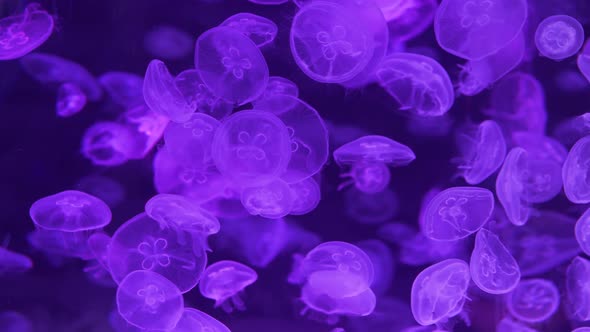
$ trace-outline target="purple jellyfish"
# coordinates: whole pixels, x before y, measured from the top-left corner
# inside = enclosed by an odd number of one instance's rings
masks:
[[[240,295],[244,289],[255,282],[258,278],[257,273],[249,267],[243,264],[233,261],[226,260],[214,263],[207,267],[199,284],[200,293],[205,297],[215,300],[215,307],[220,307],[225,311],[229,313],[236,309],[241,311],[245,310],[245,305]]]
[[[527,279],[521,281],[518,285],[509,295],[507,299],[507,307],[509,312],[516,318],[525,322],[534,323],[545,321],[557,311],[560,301],[560,295],[558,290],[554,283],[548,280],[542,279]]]
[[[48,12],[44,11],[38,3],[34,2],[28,4],[23,14],[11,16],[0,19],[0,60],[9,60],[19,58],[39,47],[49,38],[53,31],[54,25],[54,19]]]
[[[249,13],[238,13],[229,17],[218,26],[220,26],[235,29],[249,38],[260,48],[272,43],[276,37],[278,32],[278,27],[273,21],[261,16]]]
[[[582,25],[573,17],[566,15],[553,15],[540,22],[535,33],[535,43],[537,48],[542,55],[553,60],[559,61],[569,57],[577,53],[581,48],[584,42],[584,30]]]

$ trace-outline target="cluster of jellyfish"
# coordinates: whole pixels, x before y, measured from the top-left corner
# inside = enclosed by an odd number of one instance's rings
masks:
[[[435,186],[423,195],[415,225],[394,221],[396,172],[424,161],[434,173],[440,165],[428,156],[416,155],[411,147],[390,137],[326,122],[325,115],[300,97],[298,84],[284,77],[271,76],[264,50],[274,46],[281,26],[268,18],[246,12],[233,15],[195,37],[172,26],[159,26],[145,34],[144,47],[152,58],[143,75],[120,71],[106,72],[96,77],[80,64],[60,56],[36,51],[54,32],[55,18],[38,4],[31,3],[20,13],[0,19],[0,60],[17,60],[25,73],[54,92],[57,117],[73,117],[91,103],[107,102],[112,111],[86,129],[81,138],[80,153],[97,167],[118,167],[132,160],[151,159],[156,193],[134,217],[119,225],[111,235],[105,229],[114,219],[110,208],[124,201],[123,188],[114,181],[100,176],[85,179],[78,187],[42,197],[31,205],[29,213],[35,229],[27,236],[31,247],[43,252],[57,264],[64,257],[85,261],[84,272],[93,283],[116,290],[109,324],[117,332],[140,331],[230,331],[224,323],[205,312],[217,308],[229,313],[248,310],[249,291],[258,281],[258,274],[280,255],[291,255],[292,268],[284,283],[298,288],[299,315],[326,325],[332,331],[454,331],[457,326],[488,331],[545,331],[562,306],[574,332],[590,331],[590,248],[590,208],[574,219],[571,212],[550,210],[543,205],[559,197],[578,208],[590,203],[590,112],[566,119],[547,135],[548,115],[544,89],[539,79],[521,68],[535,56],[556,63],[577,57],[576,74],[590,81],[590,42],[584,46],[584,28],[577,18],[558,12],[540,18],[535,1],[515,0],[296,0],[289,30],[289,49],[296,67],[310,80],[355,91],[375,83],[391,98],[386,105],[404,116],[423,135],[454,136],[454,156],[449,162],[455,171],[448,186]],[[340,169],[340,179],[333,192],[345,191],[347,213],[368,229],[376,229],[374,239],[357,242],[327,241],[297,223],[295,217],[314,213],[326,191],[321,175],[332,159]],[[480,111],[484,120],[444,126],[457,99],[479,95],[489,98],[488,106]],[[396,263],[420,268],[407,294],[409,304],[388,297]],[[431,27],[439,49],[461,60],[455,68],[443,67],[440,54],[412,48],[406,43]],[[0,276],[25,273],[35,267],[30,257],[7,249],[0,247]],[[494,300],[503,307],[500,318],[483,327],[470,307],[481,298]],[[33,332],[29,318],[15,311],[0,312],[0,330]],[[166,63],[194,54],[194,66],[172,74]],[[210,301],[208,308],[191,308],[184,303],[193,289]],[[236,259],[210,261],[211,252],[232,252]],[[288,0],[249,0],[261,6],[284,6]],[[388,315],[405,311],[408,322],[393,323]]]

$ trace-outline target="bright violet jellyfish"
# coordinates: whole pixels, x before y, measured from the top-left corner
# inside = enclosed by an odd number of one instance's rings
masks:
[[[556,312],[560,303],[560,295],[558,290],[554,283],[548,280],[542,279],[527,279],[521,281],[515,289],[509,295],[507,301],[507,306],[508,310],[513,316],[522,321],[532,323],[538,323],[546,320]]]
[[[130,128],[119,123],[110,121],[104,121],[95,123],[86,130],[82,138],[81,149],[82,154],[94,164],[104,166],[117,166],[125,163],[133,156],[133,152],[140,144]]]
[[[297,98],[299,97],[299,88],[295,83],[288,79],[283,77],[277,76],[270,76],[266,89],[261,98],[262,99],[275,95],[288,95]],[[255,101],[254,103],[255,109],[257,101]]]
[[[567,267],[565,280],[566,288],[566,309],[570,318],[579,321],[589,321],[590,319],[590,261],[581,257],[575,257]]]
[[[33,261],[29,257],[19,253],[11,251],[5,248],[0,247],[0,276],[7,274],[14,274],[23,273],[33,268]]]
[[[250,13],[238,13],[229,17],[218,26],[220,26],[232,28],[237,30],[249,38],[260,48],[270,44],[274,41],[278,32],[278,27],[274,22],[264,17]]]
[[[192,308],[185,308],[181,317],[175,327],[168,332],[231,332],[229,328],[224,325],[224,324],[213,317],[199,310]]]
[[[257,273],[249,267],[243,264],[233,261],[226,260],[217,262],[207,267],[199,284],[200,293],[205,297],[215,300],[215,307],[220,307],[225,311],[229,313],[236,309],[241,311],[245,310],[245,304],[241,298],[241,294],[245,288],[254,283],[258,278]]]
[[[289,185],[294,196],[293,205],[290,212],[291,215],[303,215],[312,212],[319,205],[321,198],[321,189],[317,181],[312,177]]]
[[[53,31],[54,25],[53,17],[47,12],[41,9],[41,6],[34,2],[27,5],[27,6],[22,14],[7,17],[0,19],[0,60],[9,60],[19,58],[34,50],[44,43],[50,36]]]
[[[172,155],[177,162],[189,164],[197,167],[201,166],[205,168],[212,162],[211,158],[211,148],[214,136],[221,123],[213,117],[203,113],[193,113],[187,121],[181,124],[172,122],[165,128],[164,135],[165,147]]]
[[[496,193],[500,202],[503,207],[510,222],[518,226],[522,226],[528,221],[530,213],[530,208],[523,200],[524,187],[518,176],[518,174],[522,169],[527,157],[527,152],[519,146],[510,150],[498,175],[496,182]]]
[[[542,55],[553,60],[562,60],[576,54],[581,48],[584,42],[584,30],[582,25],[573,17],[565,15],[553,15],[540,22],[535,33],[535,43],[537,48]]]
[[[334,298],[324,292],[323,288],[316,288],[307,283],[302,288],[300,300],[306,305],[299,314],[305,315],[310,309],[321,314],[332,316],[336,315],[355,316],[367,316],[374,312],[377,300],[375,295],[372,290],[368,288],[358,294],[350,296]],[[335,283],[340,282],[336,280]]]
[[[284,181],[280,179],[277,179],[265,184],[252,187],[245,187],[241,193],[240,199],[245,209],[252,215],[259,215],[262,217],[272,219],[278,219],[287,215],[291,212],[295,198],[289,185]]]
[[[438,5],[437,0],[376,0],[376,3],[383,13],[385,19],[391,27],[390,32],[392,38],[398,41],[404,41],[409,40],[419,35],[431,25]]]
[[[577,141],[571,149],[563,165],[562,171],[563,185],[566,197],[572,202],[578,204],[590,203],[590,179],[588,175],[590,168],[590,158],[588,152],[590,149],[590,136],[587,136]]]
[[[57,115],[61,117],[69,117],[74,115],[80,112],[85,106],[87,101],[87,97],[80,87],[72,83],[65,83],[59,86],[56,107]]]

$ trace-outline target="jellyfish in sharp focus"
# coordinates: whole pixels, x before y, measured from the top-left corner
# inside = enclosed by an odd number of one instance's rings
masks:
[[[221,123],[213,117],[203,113],[194,113],[183,123],[177,123],[171,122],[166,128],[163,135],[166,146],[165,148],[169,151],[177,162],[195,165],[205,165],[212,162],[211,151],[213,138]]]
[[[144,35],[144,48],[152,56],[166,60],[179,60],[190,56],[191,52],[193,51],[194,41],[193,37],[188,33],[170,25],[160,25],[153,28]]]
[[[526,322],[535,323],[544,321],[556,313],[560,303],[560,295],[558,290],[554,283],[545,279],[523,279],[518,285],[509,295],[506,301],[508,310],[513,316],[522,321]]]
[[[377,300],[376,296],[370,288],[368,288],[358,294],[344,297],[333,297],[324,292],[324,288],[317,288],[308,283],[302,286],[301,299],[305,306],[301,312],[304,316],[310,309],[321,314],[332,316],[346,315],[347,316],[368,316],[372,314],[375,309]],[[335,281],[337,284],[339,281]]]
[[[174,328],[168,332],[203,332],[207,331],[214,332],[231,332],[230,329],[221,322],[213,317],[199,310],[192,308],[185,308],[182,315],[180,319]]]
[[[319,205],[321,198],[321,189],[319,183],[312,177],[310,177],[301,181],[289,184],[293,197],[293,205],[289,214],[294,215],[303,215],[312,212]]]
[[[214,263],[207,267],[199,284],[199,288],[200,292],[204,297],[215,300],[215,307],[220,307],[225,311],[229,313],[235,309],[241,311],[245,310],[245,305],[241,297],[241,294],[245,288],[252,284],[258,279],[258,275],[254,270],[247,266],[238,262],[226,260]]]
[[[54,18],[46,11],[44,11],[38,3],[32,2],[27,5],[22,14],[10,16],[0,19],[0,60],[9,60],[19,58],[34,50],[44,43],[52,34],[54,27]]]
[[[588,152],[590,148],[590,136],[586,136],[576,142],[569,152],[565,161],[563,164],[562,173],[564,191],[566,196],[572,203],[581,204],[590,203],[590,178],[587,176],[590,168],[590,160],[588,156]]]
[[[553,15],[540,22],[535,33],[535,43],[537,48],[542,55],[553,60],[562,60],[576,54],[581,48],[584,42],[584,30],[582,25],[573,17],[566,15]]]
[[[586,321],[590,319],[590,261],[584,258],[578,256],[571,261],[567,268],[565,278],[566,292],[565,296],[566,302],[566,310],[569,317],[577,321]]]
[[[26,255],[11,251],[5,248],[0,247],[0,277],[4,275],[12,274],[16,274],[23,273],[32,269],[33,267],[33,261]]]
[[[219,26],[228,27],[237,30],[249,38],[260,48],[270,44],[274,41],[278,32],[278,27],[274,22],[267,18],[255,14],[242,12],[233,15],[224,20]]]
[[[129,154],[130,159],[143,159],[151,151],[161,138],[166,127],[169,122],[169,119],[153,111],[144,104],[127,110],[120,115],[118,121],[130,130],[133,137],[137,145],[131,148]]]
[[[56,107],[56,111],[58,116],[63,117],[69,117],[74,115],[80,112],[85,106],[87,101],[87,97],[80,87],[75,84],[71,83],[64,83],[59,86]]]
[[[516,225],[524,225],[528,220],[530,213],[530,207],[524,202],[522,198],[524,187],[518,177],[518,173],[523,167],[523,163],[526,162],[527,153],[523,148],[516,147],[511,150],[505,158],[504,163],[498,175],[496,182],[496,192],[498,199],[503,207],[510,222]]]

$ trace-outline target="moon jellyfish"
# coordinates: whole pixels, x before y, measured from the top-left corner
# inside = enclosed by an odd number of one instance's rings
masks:
[[[528,15],[528,6],[526,0],[443,0],[437,10],[434,21],[434,31],[439,45],[446,51],[454,55],[469,60],[479,60],[496,52],[514,40],[523,28]]]
[[[583,213],[577,221],[575,225],[575,235],[576,239],[580,246],[583,252],[590,255],[590,208]]]
[[[42,10],[38,3],[29,3],[22,14],[7,17],[0,19],[0,60],[9,60],[19,58],[39,47],[49,38],[53,31],[54,25],[54,18],[46,11]]]
[[[241,201],[245,209],[252,215],[259,215],[262,217],[272,219],[278,219],[283,217],[290,213],[292,209],[294,201],[294,197],[290,187],[286,182],[280,179],[277,179],[265,184],[252,187],[245,187],[241,193]]]
[[[355,188],[349,188],[344,195],[345,206],[344,211],[347,216],[357,222],[363,224],[379,224],[390,220],[399,212],[399,198],[391,189],[387,188],[379,192],[373,193],[365,193]]]
[[[512,144],[523,148],[531,155],[533,159],[539,159],[553,162],[561,166],[564,162],[568,153],[567,149],[558,141],[550,137],[544,135],[540,136],[529,132],[518,131],[512,133]]]
[[[194,243],[202,244],[201,240],[194,239],[185,231],[172,227],[168,227],[142,213],[122,224],[113,235],[108,254],[108,264],[114,280],[119,284],[126,276],[134,271],[150,271],[155,272],[168,279],[178,287],[182,293],[188,292],[198,283],[207,263],[207,257],[204,246]]]
[[[352,296],[334,298],[324,292],[323,288],[315,288],[308,283],[302,287],[301,296],[301,300],[305,306],[300,314],[304,315],[311,309],[325,315],[367,316],[373,313],[376,306],[376,296],[369,287],[360,293]],[[340,281],[336,280],[333,282],[337,283]]]
[[[181,92],[189,105],[197,107],[195,111],[209,115],[219,120],[220,120],[228,116],[233,111],[233,105],[215,95],[203,82],[200,77],[199,71],[195,69],[189,69],[182,72],[176,76],[175,81],[176,88]]]
[[[212,332],[231,332],[229,328],[224,325],[224,324],[213,317],[199,310],[192,308],[185,308],[180,319],[174,328],[168,332],[205,332],[203,331]]]
[[[175,284],[159,274],[151,271],[135,271],[126,276],[119,285],[116,295],[116,300],[118,311],[123,318],[130,324],[143,329],[168,330],[172,329],[180,319],[183,311],[184,301],[181,293]]]
[[[582,51],[578,56],[577,61],[577,65],[579,70],[586,78],[590,83],[590,42],[587,40]]]
[[[447,259],[431,266],[423,270],[415,279],[412,285],[411,294],[411,307],[414,318],[420,324],[425,326],[437,323],[446,319],[457,315],[462,311],[466,296],[467,289],[470,281],[470,275],[468,263],[458,259]]]
[[[285,172],[291,159],[292,144],[289,132],[283,121],[270,112],[249,110],[238,112],[225,119],[215,134],[212,145],[212,157],[218,169],[223,175],[239,184],[258,184],[271,181]]]
[[[278,32],[278,27],[273,21],[261,16],[249,13],[238,13],[229,17],[218,26],[233,28],[237,30],[249,38],[260,48],[272,43],[276,37]]]
[[[377,81],[400,105],[400,109],[415,115],[427,117],[440,116],[448,112],[454,102],[455,97],[452,84],[447,72],[438,62],[431,58],[422,55],[409,53],[395,53],[386,57],[376,70]]]
[[[405,166],[412,162],[416,157],[413,151],[409,147],[387,137],[376,135],[364,136],[343,145],[334,151],[333,155],[336,162],[341,165],[352,164],[359,162],[370,163],[381,163],[388,164],[395,167]]]
[[[528,279],[521,281],[518,285],[509,295],[507,301],[507,307],[509,312],[516,318],[525,322],[534,323],[545,321],[557,311],[560,301],[560,295],[558,290],[554,283],[548,280],[542,279]]]
[[[398,41],[404,41],[409,40],[423,33],[432,23],[438,4],[437,0],[413,0],[409,1],[403,0],[376,0],[376,3],[383,13],[385,19],[391,27],[390,32],[392,38]]]
[[[480,229],[476,235],[475,244],[471,257],[469,265],[472,279],[478,287],[487,293],[494,294],[503,294],[511,292],[518,284],[520,280],[520,269],[517,262],[497,236],[493,233],[485,229]]]
[[[385,294],[391,287],[394,279],[395,265],[395,261],[391,250],[383,241],[376,239],[363,240],[355,244],[368,255],[374,267],[374,279],[371,285],[371,290],[378,295]]]
[[[584,30],[581,24],[573,17],[565,15],[553,15],[540,22],[536,30],[534,39],[537,48],[542,55],[554,60],[562,60],[571,56],[578,52],[581,48],[584,42]]]
[[[171,75],[166,66],[162,61],[155,59],[148,64],[143,83],[143,93],[145,102],[151,110],[170,119],[171,121],[181,123],[185,122],[189,119],[196,109],[196,105],[187,103],[184,96],[176,86],[174,77]]]
[[[483,188],[473,187],[453,187],[442,191],[432,198],[426,207],[424,214],[424,219],[423,230],[426,236],[434,240],[445,241],[455,241],[466,237],[476,232],[488,221],[492,214],[494,207],[494,197],[491,191]]]
[[[475,132],[469,129],[458,134],[456,142],[459,149],[459,156],[456,160],[460,163],[458,167],[462,174],[468,184],[475,185],[484,181],[499,169],[503,163],[506,152],[506,143],[500,126],[494,120],[486,120],[479,124]]]
[[[85,93],[77,85],[70,83],[65,83],[59,86],[56,107],[57,115],[61,117],[69,117],[74,115],[78,113],[85,107],[87,100]]]
[[[111,71],[112,72],[107,72],[98,77],[98,81],[107,94],[108,94],[113,102],[126,108],[132,108],[144,102],[143,91],[143,77],[132,73],[127,72]]]
[[[252,101],[259,97],[264,91],[268,82],[269,72],[266,61],[256,45],[239,31],[228,27],[215,27],[201,34],[197,40],[195,51],[195,65],[205,85],[216,95],[230,102],[242,105]]]
[[[295,98],[299,98],[299,88],[295,83],[290,80],[283,77],[277,76],[270,76],[267,86],[262,96],[257,100],[253,102],[255,108],[257,108],[257,103],[261,100],[271,97],[275,95],[286,95],[291,96]]]
[[[568,146],[572,146],[576,142],[582,138],[586,136],[590,135],[590,111],[581,115],[576,116],[567,118],[559,123],[558,123],[553,132],[552,135],[554,137],[562,144]]]
[[[293,205],[289,214],[294,215],[304,215],[313,211],[319,205],[321,198],[321,190],[319,184],[313,177],[310,177],[301,181],[293,183],[289,185],[293,195]]]
[[[538,330],[531,328],[520,322],[512,318],[508,315],[498,322],[496,326],[496,332],[539,332]]]
[[[82,138],[81,149],[82,154],[94,164],[104,166],[117,166],[123,164],[129,160],[132,154],[131,149],[135,149],[137,145],[139,145],[132,132],[129,128],[116,122],[96,122],[86,130]]]
[[[588,156],[590,149],[590,136],[587,136],[577,141],[571,149],[563,165],[562,171],[563,185],[566,197],[572,202],[578,204],[590,203],[590,178],[587,176],[590,169],[590,159]]]
[[[33,332],[33,325],[29,319],[21,313],[14,311],[4,311],[0,313],[0,324],[4,332]]]
[[[189,56],[193,50],[194,42],[193,38],[190,34],[175,27],[166,25],[160,25],[147,32],[144,37],[144,48],[152,56],[166,60],[179,60]]]
[[[33,261],[29,257],[19,253],[11,251],[0,246],[0,276],[8,274],[14,274],[23,273],[33,268]]]
[[[208,115],[201,113],[193,113],[185,123],[170,123],[166,128],[164,132],[164,139],[167,149],[177,162],[191,164],[197,167],[202,165],[204,167],[211,163],[211,148],[214,136],[221,123],[216,119]]]
[[[522,226],[527,222],[530,214],[530,207],[522,201],[524,187],[522,183],[518,178],[518,174],[523,168],[523,163],[526,162],[527,152],[521,148],[517,147],[510,150],[498,175],[496,182],[496,193],[500,202],[504,209],[509,220],[515,225]]]
[[[69,232],[73,232],[97,229],[104,227],[110,223],[112,216],[110,209],[107,204],[98,198],[80,191],[73,190],[69,190],[42,198],[33,203],[29,211],[32,221],[39,227],[48,230],[57,230]]]
[[[567,267],[565,280],[566,290],[566,310],[570,318],[579,321],[585,321],[590,320],[590,261],[581,257],[575,257]]]
[[[241,297],[241,293],[243,293],[244,289],[255,282],[258,278],[257,273],[249,267],[236,261],[223,260],[212,264],[207,267],[199,284],[199,288],[200,292],[204,297],[215,300],[215,308],[220,306],[223,310],[229,313],[236,309],[241,311],[245,310],[245,305]]]
[[[126,111],[119,117],[118,121],[130,129],[137,143],[135,147],[130,150],[130,159],[143,159],[160,140],[166,127],[170,121],[165,117],[153,111],[145,105],[140,105]]]

